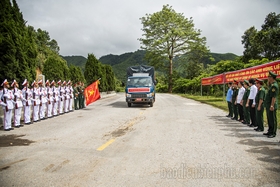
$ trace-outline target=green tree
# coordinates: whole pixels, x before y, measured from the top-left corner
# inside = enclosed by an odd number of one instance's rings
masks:
[[[34,79],[36,75],[35,68],[35,64],[37,53],[36,45],[34,41],[30,32],[29,28],[25,25],[26,23],[23,17],[15,0],[3,0],[0,4],[0,61],[1,67],[0,72],[1,80],[6,78],[9,80],[17,79],[17,81],[22,81],[26,78],[30,81]]]
[[[280,58],[280,42],[279,44],[280,38],[280,14],[276,14],[275,12],[268,14],[263,25],[262,26],[261,30],[259,31],[254,27],[250,27],[249,29],[245,31],[244,35],[242,37],[242,43],[244,46],[243,56],[242,60],[246,63],[247,63],[252,59],[257,59],[261,60],[262,58],[266,58],[271,60],[275,60]]]
[[[59,49],[60,49],[56,40],[50,38],[49,33],[46,31],[39,28],[36,32],[34,29],[34,37],[37,45],[38,51],[37,62],[36,67],[41,71],[43,71],[45,61],[47,60],[50,55],[54,55],[58,57],[59,57]]]
[[[69,77],[72,82],[76,83],[82,81],[80,82],[85,82],[85,81],[81,68],[77,66],[71,65],[69,67]]]
[[[149,60],[152,64],[154,63],[164,66],[168,61],[168,73],[169,77],[168,86],[168,92],[172,92],[172,86],[173,62],[173,58],[189,52],[193,49],[203,51],[207,51],[207,48],[205,47],[206,41],[206,37],[200,37],[201,31],[194,28],[194,24],[192,18],[189,19],[184,17],[182,13],[177,13],[168,5],[164,5],[161,11],[153,14],[148,14],[144,17],[140,18],[143,25],[142,31],[144,32],[143,37],[139,39],[142,45],[141,48],[147,50],[147,57],[153,58]]]
[[[70,78],[69,73],[69,69],[67,65],[65,59],[64,61],[61,57],[54,55],[50,55],[44,64],[44,68],[43,73],[45,75],[46,79],[53,80],[57,80],[55,81],[62,80],[67,80]]]
[[[107,91],[107,86],[108,88],[107,81],[106,69],[105,65],[104,65],[100,63],[99,66],[100,64],[100,71],[98,73],[98,77],[101,78],[99,86],[100,91]]]
[[[98,61],[94,55],[95,54],[88,54],[88,57],[85,65],[85,69],[84,76],[86,81],[88,85],[92,83],[100,78],[101,66],[100,62]]]
[[[244,68],[244,64],[243,62],[235,61],[225,60],[223,60],[217,63],[218,64],[212,65],[210,67],[212,76],[213,75],[214,75],[228,72],[237,70],[242,69]]]
[[[112,67],[109,65],[104,65],[106,74],[107,88],[108,91],[112,91],[115,90],[116,86],[115,78]]]

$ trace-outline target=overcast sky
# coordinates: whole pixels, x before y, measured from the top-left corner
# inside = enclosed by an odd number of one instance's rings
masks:
[[[32,26],[36,29],[40,28],[49,32],[51,38],[56,40],[60,48],[60,54],[64,56],[79,55],[87,57],[88,53],[92,53],[98,58],[104,55],[111,54],[119,55],[128,52],[133,52],[140,49],[140,43],[137,39],[141,37],[142,33],[141,29],[142,25],[139,19],[147,14],[151,14],[160,11],[164,5],[170,4],[177,13],[183,13],[186,18],[192,17],[196,28],[202,30],[202,36],[207,37],[207,45],[211,52],[222,53],[232,52],[238,55],[242,55],[244,49],[241,43],[241,37],[248,28],[255,26],[259,31],[264,21],[265,17],[271,12],[275,12],[279,15],[280,7],[280,0],[16,0],[28,25]]]

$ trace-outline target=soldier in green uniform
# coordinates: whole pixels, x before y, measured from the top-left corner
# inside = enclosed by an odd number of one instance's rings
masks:
[[[242,103],[244,115],[244,119],[243,124],[247,125],[250,124],[250,118],[249,107],[246,106],[246,103],[248,99],[250,92],[250,88],[248,80],[244,80],[244,82],[245,92],[243,96]]]
[[[234,80],[232,88],[233,89],[232,102],[233,108],[233,112],[234,116],[230,119],[234,120],[238,120],[238,109],[236,99],[237,101],[238,89],[237,87],[238,81]]]
[[[73,90],[74,88],[73,92],[74,96],[74,109],[76,110],[80,109],[78,107],[78,97],[79,93],[78,92],[77,85],[75,82],[74,86]]]
[[[82,95],[83,95],[81,86],[81,82],[78,82],[77,91],[78,89],[78,97],[79,107],[77,108],[82,109]]]
[[[277,116],[276,116],[278,105],[278,101],[279,88],[276,80],[277,74],[276,74],[271,71],[270,70],[268,77],[268,81],[270,85],[268,89],[266,100],[266,108],[268,124],[269,128],[268,127],[268,132],[263,134],[268,136],[268,138],[273,138],[276,136],[277,126]]]
[[[81,97],[82,101],[81,99],[82,103],[81,104],[83,105],[81,105],[83,109],[84,107],[85,109],[85,101],[84,92],[85,86],[84,88],[84,83],[82,83],[81,86],[81,90],[82,92]]]
[[[258,91],[255,99],[256,105],[256,118],[257,128],[253,129],[256,130],[257,132],[261,132],[264,131],[263,118],[264,106],[265,94],[265,90],[263,86],[263,80],[257,79],[256,80],[256,85],[258,89]]]

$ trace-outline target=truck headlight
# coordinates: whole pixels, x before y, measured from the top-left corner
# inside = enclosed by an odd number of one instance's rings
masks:
[[[153,95],[153,93],[149,93],[148,95],[147,93],[147,97],[152,97]]]
[[[126,97],[131,97],[131,94],[126,94]]]

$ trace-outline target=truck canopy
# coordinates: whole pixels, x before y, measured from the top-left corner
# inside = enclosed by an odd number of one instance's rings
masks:
[[[138,65],[140,66],[132,66],[127,68],[127,77],[134,76],[139,73],[140,75],[140,73],[144,74],[142,73],[147,73],[149,77],[150,76],[151,76],[154,84],[156,84],[154,69],[154,67],[152,66],[142,65]]]

